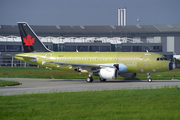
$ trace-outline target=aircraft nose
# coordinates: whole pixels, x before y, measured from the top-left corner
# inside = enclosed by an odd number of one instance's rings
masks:
[[[169,70],[173,70],[175,68],[175,64],[171,61],[169,64]]]

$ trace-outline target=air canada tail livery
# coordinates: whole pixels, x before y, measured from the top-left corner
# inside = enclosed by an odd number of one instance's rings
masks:
[[[116,79],[118,75],[128,78],[132,78],[136,77],[137,73],[147,73],[148,77],[148,81],[151,82],[152,80],[150,77],[150,73],[161,72],[170,70],[174,69],[175,64],[171,61],[166,60],[166,58],[162,55],[156,53],[146,52],[54,52],[50,50],[40,41],[35,33],[27,23],[23,22],[19,22],[18,25],[25,53],[20,54],[16,54],[14,57],[17,59],[28,62],[34,64],[50,68],[57,69],[62,69],[66,67],[73,69],[78,72],[87,72],[90,74],[89,75],[86,79],[87,82],[92,82],[93,80],[92,76],[99,76],[100,80],[101,81],[112,80]]]
[[[39,40],[37,36],[34,32],[29,26],[28,24],[24,23],[25,24],[21,23],[18,23],[19,30],[21,37],[24,50],[24,52],[50,52],[50,50],[46,48],[46,46]]]

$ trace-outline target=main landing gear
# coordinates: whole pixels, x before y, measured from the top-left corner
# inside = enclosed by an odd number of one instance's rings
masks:
[[[86,80],[88,83],[93,82],[93,78],[91,77],[87,77]],[[106,82],[106,79],[99,78],[101,79],[98,79],[102,82]]]
[[[88,83],[93,82],[93,78],[92,77],[91,78],[92,74],[93,73],[89,72],[89,77],[86,78],[86,80]],[[102,78],[101,78],[99,79],[101,82],[105,82],[107,80]]]
[[[89,77],[86,78],[86,80],[88,83],[93,82],[93,78],[91,76],[94,74],[91,72],[89,72]]]
[[[86,80],[88,83],[93,82],[93,78],[91,77],[87,77]]]
[[[147,71],[147,76],[148,80],[146,81],[151,82],[152,82],[152,80],[150,74],[152,73],[148,72]]]
[[[107,79],[100,78],[101,83],[102,82],[105,82],[106,80]]]

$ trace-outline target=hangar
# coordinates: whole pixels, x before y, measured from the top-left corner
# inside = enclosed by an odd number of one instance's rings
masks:
[[[164,55],[169,59],[173,59],[173,55],[180,55],[180,25],[146,25],[124,26],[116,26],[112,25],[108,26],[62,26],[58,25],[50,26],[46,26],[30,25],[35,32],[39,37],[42,42],[50,49],[54,51],[75,51],[77,50],[81,52],[86,51],[92,52],[96,51],[105,52],[142,52],[146,51],[153,52],[157,52]],[[26,66],[27,64],[9,57],[4,54],[14,54],[18,53],[23,52],[23,46],[22,48],[18,27],[17,25],[0,25],[0,66]]]

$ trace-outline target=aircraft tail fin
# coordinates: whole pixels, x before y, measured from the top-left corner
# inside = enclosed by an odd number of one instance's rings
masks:
[[[24,52],[49,52],[52,51],[48,49],[39,39],[36,34],[26,22],[18,22],[18,25],[21,38],[23,47],[24,48]]]

